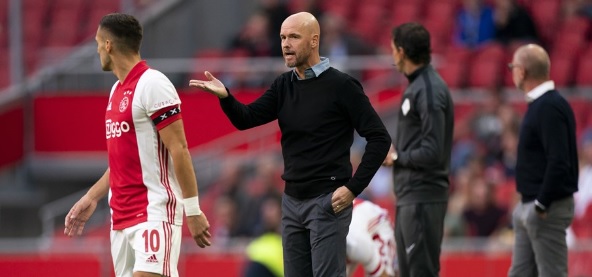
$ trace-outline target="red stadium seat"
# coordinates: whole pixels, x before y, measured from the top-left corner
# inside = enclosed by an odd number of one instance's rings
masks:
[[[554,81],[556,86],[560,87],[564,87],[572,85],[574,74],[574,60],[572,55],[563,55],[559,54],[552,55],[551,59],[550,78]]]
[[[471,87],[490,88],[494,88],[498,86],[500,82],[501,70],[501,61],[489,59],[484,57],[473,59],[470,67],[468,77],[468,86]]]
[[[425,20],[434,20],[442,22],[451,21],[455,18],[456,8],[455,2],[447,1],[435,1],[426,5]]]
[[[477,53],[477,59],[490,60],[495,60],[501,62],[505,59],[506,53],[504,46],[498,43],[492,42],[490,42],[480,46],[476,49]]]
[[[424,27],[430,32],[430,37],[431,41],[432,51],[437,53],[443,51],[446,46],[450,45],[451,32],[453,27],[453,23],[452,20],[438,20],[430,19],[426,18],[426,19],[423,23]]]
[[[579,16],[573,16],[575,17],[566,18],[561,24],[559,33],[567,32],[571,32],[580,34],[583,36],[585,36],[588,30],[590,25],[590,21],[587,18]]]
[[[576,75],[576,84],[580,86],[592,86],[592,47],[589,47],[588,51],[582,56],[578,57],[578,65]]]
[[[556,30],[560,13],[560,4],[558,0],[538,0],[531,5],[531,12],[533,19],[542,39],[546,43],[551,42],[554,34]]]
[[[374,43],[378,42],[379,36],[384,34],[380,34],[381,29],[380,28],[383,22],[385,15],[385,11],[382,7],[374,5],[362,5],[359,11],[355,21],[352,27],[354,33],[368,42]]]
[[[398,2],[393,5],[391,14],[390,19],[391,17],[391,27],[395,27],[406,22],[417,21],[420,19],[420,8],[421,3],[416,1],[405,1],[401,2]]]
[[[465,77],[466,71],[466,64],[461,62],[452,60],[452,61],[447,60],[444,64],[438,71],[443,80],[445,81],[449,88],[454,89],[460,88],[464,86]]]
[[[471,54],[471,50],[461,47],[449,47],[446,52],[443,56],[443,60],[442,65],[440,68],[439,73],[444,80],[450,88],[460,88],[465,85],[468,61]]]
[[[552,48],[554,53],[562,55],[575,56],[579,55],[581,50],[585,47],[585,35],[578,32],[571,32],[565,31],[563,32],[558,32],[554,39]]]

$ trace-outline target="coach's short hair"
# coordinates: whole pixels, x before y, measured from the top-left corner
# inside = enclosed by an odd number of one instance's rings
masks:
[[[103,17],[99,23],[99,27],[113,35],[115,39],[115,43],[119,45],[123,51],[132,51],[136,53],[139,53],[140,48],[143,35],[142,27],[137,19],[132,15],[117,13],[111,13]]]
[[[426,28],[418,23],[412,22],[402,24],[396,27],[392,31],[392,38],[396,47],[400,47],[404,50],[406,57],[416,64],[429,64],[431,60],[431,56],[430,35]]]

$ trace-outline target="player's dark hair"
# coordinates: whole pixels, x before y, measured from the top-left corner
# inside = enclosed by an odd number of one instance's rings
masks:
[[[401,24],[392,30],[392,38],[396,47],[400,47],[404,50],[405,56],[415,64],[429,64],[431,60],[430,34],[425,27],[418,23],[413,22]]]
[[[99,23],[100,28],[110,33],[115,38],[115,43],[119,45],[123,51],[132,51],[135,53],[139,52],[143,34],[142,27],[137,19],[132,15],[117,13],[112,13],[104,16]]]

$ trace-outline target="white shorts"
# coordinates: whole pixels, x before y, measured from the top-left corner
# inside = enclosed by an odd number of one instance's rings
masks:
[[[358,265],[362,265],[368,277],[380,276],[384,271],[389,276],[395,276],[396,248],[393,228],[389,220],[383,218],[371,234],[365,228],[351,228],[347,238],[348,271],[351,275]]]
[[[164,276],[178,277],[177,267],[180,251],[182,230],[181,226],[173,225],[160,221],[142,222],[141,223],[123,230],[111,230],[111,251],[116,277],[132,277],[134,272],[139,271],[160,274]]]

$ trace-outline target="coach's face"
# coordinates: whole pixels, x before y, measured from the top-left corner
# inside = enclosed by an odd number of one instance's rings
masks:
[[[283,22],[280,32],[282,51],[286,66],[291,67],[305,67],[308,65],[312,52],[318,45],[319,34],[313,34],[310,27],[309,27],[296,17],[289,17]]]
[[[99,55],[101,66],[103,71],[112,71],[112,62],[109,53],[112,48],[112,42],[107,39],[107,33],[99,27],[96,35],[95,39],[97,43],[97,51]]]

